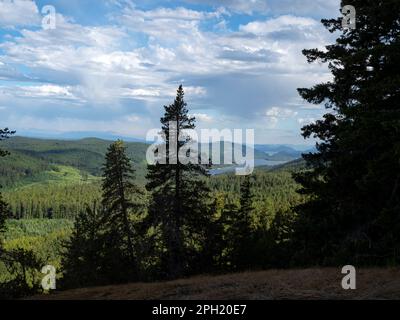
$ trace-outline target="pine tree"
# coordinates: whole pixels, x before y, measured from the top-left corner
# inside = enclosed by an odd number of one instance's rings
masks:
[[[87,208],[85,212],[81,212],[76,219],[72,236],[65,246],[66,251],[63,257],[62,262],[65,275],[63,282],[64,287],[74,287],[117,283],[138,280],[140,270],[138,246],[139,240],[136,232],[139,214],[141,210],[138,200],[141,192],[133,182],[134,176],[134,170],[130,160],[127,156],[125,147],[122,141],[117,141],[109,146],[104,169],[102,188],[102,206],[97,208],[96,202],[92,208]]]
[[[65,245],[65,252],[62,258],[62,269],[63,271],[62,288],[75,288],[79,287],[106,284],[113,281],[113,272],[105,262],[105,246],[110,244],[106,244],[106,239],[104,235],[104,218],[107,214],[102,208],[98,208],[96,204],[93,204],[93,208],[88,207],[85,211],[80,213],[75,220],[73,232],[69,240]]]
[[[195,128],[195,118],[188,115],[187,105],[184,99],[184,90],[180,85],[174,103],[165,107],[165,115],[161,118],[162,134],[164,141],[165,152],[159,151],[159,155],[166,158],[165,164],[159,162],[148,166],[148,178],[147,190],[152,193],[152,200],[149,208],[148,225],[160,231],[161,237],[160,241],[165,249],[160,253],[163,272],[170,278],[176,278],[190,272],[191,266],[196,265],[196,260],[199,255],[199,249],[195,247],[194,243],[200,248],[204,247],[207,226],[210,221],[208,203],[208,195],[209,191],[203,178],[208,175],[206,166],[195,164],[182,164],[179,160],[179,154],[182,148],[192,142],[188,136],[182,141],[176,137],[180,137],[184,130]],[[175,150],[170,153],[170,149]]]
[[[20,248],[8,250],[4,249],[2,245],[2,240],[0,237],[0,259],[8,271],[14,278],[10,280],[0,283],[0,299],[12,299],[19,298],[36,293],[38,290],[38,282],[36,278],[38,271],[44,262],[37,258],[33,251]],[[0,235],[6,231],[5,221],[10,215],[10,210],[8,205],[3,200],[1,192],[0,195]],[[15,133],[15,131],[11,131],[7,128],[5,129],[0,129],[0,141],[7,139]],[[0,148],[0,158],[9,155],[9,152]]]
[[[6,227],[5,224],[6,220],[9,215],[9,207],[7,203],[3,200],[2,195],[0,192],[0,235],[6,231]],[[1,245],[1,237],[0,239],[0,247]]]
[[[334,79],[309,89],[299,89],[300,95],[310,103],[319,104],[323,103],[332,110],[321,120],[303,127],[304,138],[318,137],[317,152],[303,156],[313,170],[297,175],[296,179],[303,185],[302,193],[310,196],[309,202],[296,208],[299,215],[294,241],[298,243],[297,251],[297,261],[309,264],[362,263],[384,263],[390,260],[400,262],[400,104],[400,2],[396,0],[377,1],[373,0],[355,0],[341,3],[356,7],[356,28],[343,30],[341,18],[321,21],[330,32],[341,31],[341,35],[333,45],[327,46],[326,51],[315,49],[303,51],[309,62],[318,61],[328,63]]]
[[[252,261],[253,257],[253,234],[251,224],[251,219],[253,211],[253,195],[251,189],[251,176],[244,176],[240,186],[240,207],[235,217],[233,217],[233,226],[232,230],[233,248],[232,261],[235,269],[242,269],[249,268],[254,261]]]
[[[0,193],[0,234],[4,232],[5,232],[5,222],[7,218],[10,214],[10,212],[8,204],[4,202],[2,196],[1,191]],[[0,129],[0,141],[7,139],[14,134],[15,134],[15,131],[11,131],[7,128],[5,129]],[[9,154],[8,151],[4,150],[0,148],[0,158],[3,157],[7,156]],[[1,246],[1,240],[0,242],[0,248]]]
[[[133,182],[135,172],[132,166],[131,161],[126,154],[126,149],[122,141],[119,140],[110,146],[106,155],[106,161],[104,169],[102,189],[103,191],[103,197],[102,204],[106,210],[108,215],[107,220],[110,238],[114,241],[120,242],[119,244],[126,251],[132,271],[132,274],[137,276],[139,266],[137,259],[137,254],[135,248],[135,240],[133,222],[134,214],[138,215],[139,208],[137,204],[138,202],[139,190]]]
[[[253,203],[254,197],[251,190],[251,176],[249,175],[244,177],[243,176],[243,180],[240,186],[240,195],[241,193],[240,201],[240,210],[241,220],[243,220],[244,225],[246,225],[248,229],[250,225],[251,214],[253,210]]]

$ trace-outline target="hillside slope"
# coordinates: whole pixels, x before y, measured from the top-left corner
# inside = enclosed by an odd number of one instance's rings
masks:
[[[37,174],[52,170],[55,165],[69,166],[81,171],[86,174],[97,176],[101,175],[105,155],[108,147],[113,142],[94,138],[90,138],[79,140],[49,140],[18,137],[12,137],[11,139],[1,142],[1,146],[5,149],[11,152],[10,156],[0,160],[0,182],[4,187],[11,186],[26,179],[30,182]],[[145,155],[148,147],[147,143],[129,142],[126,144],[128,156],[132,159],[136,166],[137,172],[139,177],[144,177],[145,171]]]
[[[137,283],[122,285],[77,289],[34,297],[30,299],[85,300],[99,299],[104,300],[181,300],[241,300],[300,299],[304,300],[317,299],[400,299],[400,269],[362,269],[357,272],[357,290],[344,291],[341,286],[342,276],[340,268],[326,268],[324,269],[287,270],[274,270],[243,273],[219,276],[201,276],[187,279],[168,282],[152,283]]]

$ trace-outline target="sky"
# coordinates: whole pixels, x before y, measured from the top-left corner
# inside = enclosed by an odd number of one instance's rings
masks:
[[[340,0],[90,0],[0,0],[0,127],[9,127],[24,135],[42,135],[55,136],[73,132],[102,132],[128,137],[145,138],[147,131],[160,126],[159,119],[163,112],[163,106],[172,103],[178,86],[183,83],[190,114],[196,117],[198,128],[219,129],[255,129],[256,143],[293,144],[305,143],[301,135],[301,127],[320,118],[327,111],[321,106],[310,105],[299,96],[296,88],[307,87],[332,79],[326,65],[308,64],[301,51],[306,48],[324,48],[336,39],[320,23],[321,18],[331,18],[340,16]],[[48,4],[54,7],[56,15],[49,17]],[[43,26],[43,21],[56,23],[48,25]]]

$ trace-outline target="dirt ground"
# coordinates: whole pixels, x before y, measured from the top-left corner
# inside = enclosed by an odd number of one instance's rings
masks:
[[[386,269],[363,269],[357,270],[357,290],[343,290],[341,285],[342,279],[341,269],[327,268],[317,269],[291,270],[274,270],[233,274],[218,276],[201,276],[169,282],[147,283],[133,283],[124,285],[84,288],[33,297],[32,299],[71,300],[207,300],[282,300],[286,299],[305,300],[334,299],[354,299],[358,300],[369,299],[400,299],[400,268]]]

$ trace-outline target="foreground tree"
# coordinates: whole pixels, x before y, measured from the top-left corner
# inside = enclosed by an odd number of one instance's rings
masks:
[[[135,247],[133,224],[133,215],[137,215],[139,208],[137,204],[138,200],[139,190],[137,186],[133,183],[134,175],[134,171],[131,161],[126,154],[126,149],[122,141],[119,140],[110,146],[106,155],[106,163],[104,168],[103,183],[102,187],[103,193],[103,199],[102,204],[107,211],[108,217],[107,221],[110,239],[115,240],[120,243],[120,246],[127,255],[132,272],[132,275],[137,275],[139,267]]]
[[[10,210],[8,204],[3,201],[2,196],[0,191],[0,259],[4,266],[12,277],[12,279],[0,283],[0,299],[10,299],[19,298],[27,295],[36,293],[39,289],[38,281],[38,277],[39,270],[43,264],[41,260],[37,258],[33,251],[26,250],[18,248],[18,249],[7,250],[3,248],[2,235],[6,230],[5,222],[10,215]],[[7,129],[0,129],[0,141],[7,139],[16,133],[12,131],[6,128]],[[0,158],[9,155],[9,152],[0,148]]]
[[[65,245],[65,252],[62,258],[62,264],[63,276],[61,286],[65,288],[73,288],[97,285],[104,283],[111,282],[112,272],[105,264],[104,257],[105,236],[104,238],[104,225],[103,220],[106,214],[94,204],[92,208],[88,207],[86,212],[82,212],[75,218],[74,229],[70,238]]]
[[[241,270],[252,267],[255,263],[254,243],[255,245],[254,233],[252,229],[251,222],[253,210],[253,199],[254,197],[251,190],[251,176],[240,177],[242,180],[240,186],[240,206],[236,213],[231,216],[231,224],[232,226],[230,234],[232,247],[231,257],[233,270]]]
[[[299,89],[301,96],[309,102],[316,104],[325,103],[332,111],[326,114],[323,119],[303,128],[304,138],[314,137],[318,139],[317,152],[303,156],[313,169],[296,176],[303,187],[302,192],[310,197],[309,202],[296,208],[299,215],[294,241],[297,255],[296,261],[306,264],[363,263],[377,263],[400,262],[400,82],[400,2],[396,0],[377,1],[373,0],[355,0],[341,4],[355,6],[357,20],[356,29],[342,30],[342,19],[323,20],[323,24],[332,32],[343,31],[335,44],[328,46],[326,52],[315,49],[303,51],[309,62],[320,61],[328,64],[333,76],[333,81],[319,84],[310,89]]]
[[[154,165],[148,165],[148,178],[147,190],[153,194],[149,209],[148,226],[160,232],[161,238],[156,240],[163,244],[159,252],[162,267],[161,272],[169,278],[175,278],[191,272],[203,250],[207,231],[207,227],[211,220],[209,206],[208,189],[203,178],[208,175],[206,166],[195,164],[182,164],[179,160],[179,153],[193,141],[187,136],[179,142],[179,138],[185,129],[195,129],[195,118],[189,116],[186,102],[184,100],[184,90],[180,85],[174,103],[165,107],[165,114],[161,120],[165,151],[161,152],[162,146],[160,146],[158,155],[166,160],[163,164],[161,160]]]
[[[0,191],[0,234],[4,232],[5,232],[5,221],[6,219],[9,215],[10,214],[8,205],[4,202],[2,196],[1,192]],[[11,131],[7,128],[5,129],[0,129],[0,141],[7,139],[14,134],[15,134],[15,131]],[[8,155],[9,154],[7,151],[0,148],[0,157],[4,157]],[[1,237],[0,239],[0,248],[1,246]],[[1,190],[1,185],[0,188]]]
[[[138,258],[138,252],[139,242],[135,226],[139,219],[140,208],[138,204],[139,190],[133,182],[134,172],[130,159],[126,156],[126,149],[122,141],[117,141],[108,148],[104,170],[102,189],[102,205],[99,207],[95,204],[77,217],[72,237],[65,246],[66,251],[63,258],[64,280],[64,287],[76,287],[99,284],[118,283],[137,280],[139,275],[140,268]]]

